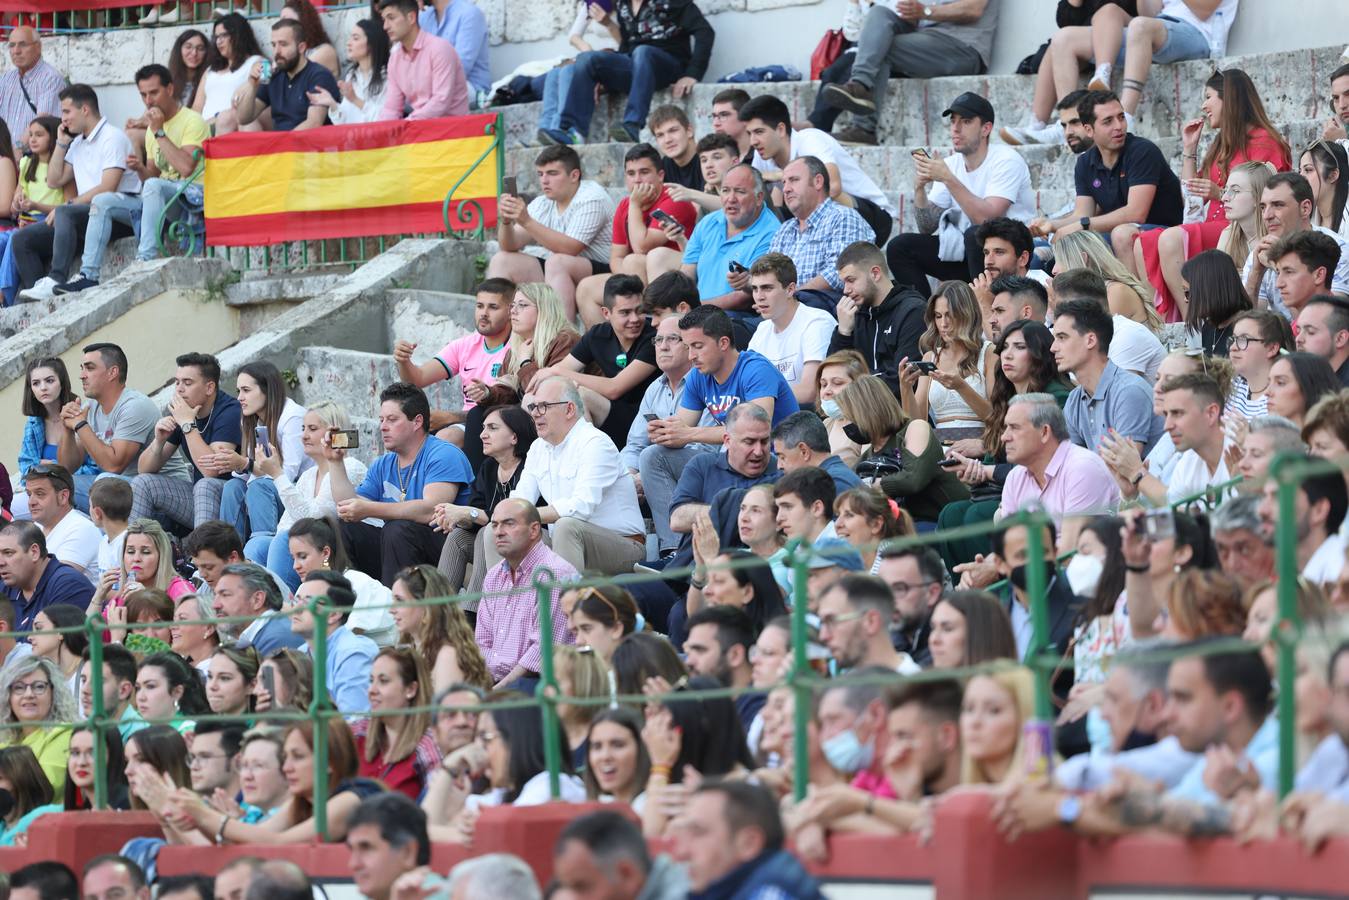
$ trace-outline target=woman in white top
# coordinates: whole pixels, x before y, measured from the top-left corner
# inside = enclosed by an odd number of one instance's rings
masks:
[[[222,112],[232,108],[235,94],[245,83],[254,64],[263,59],[262,52],[246,19],[238,13],[229,13],[216,21],[213,27],[213,47],[207,69],[196,93],[192,106],[211,126]]]
[[[289,476],[279,457],[264,455],[254,461],[254,474],[271,477],[284,509],[273,534],[255,533],[247,542],[243,551],[246,558],[269,569],[293,590],[299,587],[300,579],[295,573],[288,543],[288,529],[300,518],[332,516],[336,513],[329,475],[333,463],[324,456],[323,439],[332,430],[349,430],[352,424],[345,409],[333,402],[323,402],[304,413],[300,434],[300,450],[311,463],[295,480]],[[367,466],[348,453],[341,462],[352,485],[364,481]]]
[[[939,285],[925,312],[926,332],[920,340],[925,366],[906,358],[900,362],[901,401],[905,413],[912,419],[926,420],[931,410],[938,438],[944,443],[969,438],[976,446],[970,456],[981,456],[984,421],[991,413],[988,393],[997,359],[992,343],[982,340],[982,313],[970,285],[960,281],[946,281]]]
[[[218,451],[212,458],[217,467],[235,473],[222,489],[219,518],[233,525],[246,543],[254,534],[268,542],[276,532],[283,508],[273,476],[256,471],[257,460],[273,456],[287,478],[294,480],[315,463],[303,452],[301,437],[305,409],[286,396],[286,383],[279,369],[269,362],[252,362],[240,367],[236,380],[237,396],[242,414],[242,452]],[[277,472],[277,466],[267,466],[268,472]]]
[[[347,79],[337,82],[342,95],[340,101],[325,89],[319,88],[314,92],[315,102],[328,108],[332,124],[354,124],[374,121],[381,110],[386,87],[387,67],[390,54],[390,41],[380,25],[369,19],[358,20],[348,38],[346,49],[348,61]]]
[[[641,735],[643,717],[629,706],[613,706],[595,713],[588,729],[586,763],[582,777],[588,801],[626,803],[640,816],[645,806],[645,789],[651,766],[651,759]]]
[[[1238,315],[1232,325],[1233,333],[1228,355],[1236,374],[1227,404],[1225,417],[1230,424],[1239,420],[1243,422],[1267,414],[1267,392],[1270,381],[1270,370],[1283,351],[1293,347],[1291,330],[1288,321],[1276,312],[1269,310],[1251,310]]]

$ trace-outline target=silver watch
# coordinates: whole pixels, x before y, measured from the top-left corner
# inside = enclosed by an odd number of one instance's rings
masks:
[[[479,519],[480,515],[480,511],[476,508],[471,508],[469,511],[469,516],[471,520],[476,523]]]
[[[926,19],[931,19],[933,16],[933,6],[923,6],[923,17]]]

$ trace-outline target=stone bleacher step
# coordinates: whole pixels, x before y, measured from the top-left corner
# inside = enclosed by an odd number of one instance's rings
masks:
[[[225,287],[225,300],[228,305],[239,307],[270,304],[280,302],[300,302],[325,293],[336,287],[348,273],[342,272],[267,275],[254,278],[246,278]]]
[[[308,346],[300,349],[296,358],[296,373],[298,380],[298,401],[307,407],[327,401],[342,405],[353,418],[377,416],[378,397],[383,388],[398,380],[398,373],[391,352],[380,354],[327,346]],[[462,395],[456,378],[435,383],[426,389],[432,409],[458,409],[462,407]]]
[[[1135,132],[1151,139],[1179,136],[1182,122],[1199,115],[1204,83],[1216,68],[1241,68],[1252,77],[1272,121],[1280,123],[1307,118],[1322,118],[1330,114],[1325,76],[1339,64],[1343,43],[1295,51],[1242,55],[1153,67],[1148,89],[1136,118]],[[882,105],[880,139],[886,145],[927,145],[941,142],[944,130],[940,113],[961,92],[972,91],[988,98],[996,111],[999,125],[1024,123],[1030,114],[1034,76],[982,75],[916,80],[891,79]],[[752,95],[771,92],[784,100],[796,120],[804,120],[813,109],[819,82],[775,82],[738,85]],[[676,101],[668,89],[657,92],[651,105],[675,104],[685,110],[701,135],[710,123],[712,97],[731,84],[697,84],[689,96]],[[534,144],[542,104],[534,103],[502,107],[508,147]],[[597,106],[589,138],[603,142],[611,124],[621,119],[624,97],[607,94]]]

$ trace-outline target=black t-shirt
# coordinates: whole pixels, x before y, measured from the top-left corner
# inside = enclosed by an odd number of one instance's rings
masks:
[[[220,391],[216,397],[212,410],[208,415],[195,420],[197,428],[206,443],[225,442],[233,444],[237,448],[242,446],[242,417],[241,408],[236,398]],[[182,448],[191,469],[193,482],[200,480],[203,476],[187,451],[181,427],[175,427],[174,431],[165,442]],[[273,441],[279,440],[278,436],[272,436]]]
[[[1077,159],[1075,171],[1076,195],[1093,197],[1101,214],[1110,213],[1127,205],[1129,189],[1135,185],[1156,185],[1154,199],[1145,219],[1137,224],[1170,226],[1179,224],[1183,221],[1184,203],[1178,178],[1157,146],[1146,139],[1129,133],[1114,168],[1105,168],[1099,148],[1094,146]]]
[[[652,374],[611,403],[610,412],[601,429],[613,439],[617,447],[622,448],[626,443],[628,431],[648,385],[660,374],[656,366],[653,338],[656,332],[654,327],[647,323],[642,332],[629,349],[624,350],[611,325],[606,322],[590,328],[572,349],[570,355],[584,366],[597,365],[605,377],[612,378],[633,362],[644,362],[652,366]]]
[[[681,166],[671,157],[662,157],[662,166],[665,184],[677,184],[695,190],[703,191],[705,184],[701,171],[700,160],[696,152],[688,164]]]
[[[258,99],[271,108],[274,131],[290,131],[305,121],[311,105],[307,94],[319,87],[325,88],[334,97],[341,98],[336,80],[330,71],[323,66],[308,61],[293,82],[289,73],[275,71],[265,90],[258,90]]]

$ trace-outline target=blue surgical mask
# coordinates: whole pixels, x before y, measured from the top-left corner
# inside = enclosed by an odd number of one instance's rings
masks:
[[[822,750],[827,761],[832,767],[841,773],[850,776],[870,767],[874,759],[875,747],[872,743],[862,744],[854,729],[848,729],[823,742]]]
[[[820,409],[826,418],[838,418],[841,414],[841,410],[836,400],[832,398],[820,400]]]

